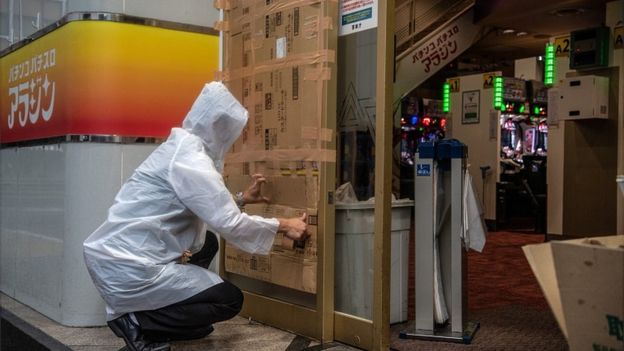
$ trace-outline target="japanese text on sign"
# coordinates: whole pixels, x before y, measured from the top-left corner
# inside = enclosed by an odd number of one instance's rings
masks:
[[[7,123],[9,129],[14,128],[16,118],[20,126],[24,127],[29,120],[33,125],[37,122],[40,116],[45,122],[50,119],[54,110],[55,82],[50,80],[48,76],[49,70],[56,65],[56,49],[53,48],[15,65],[11,66],[8,72],[8,93],[10,104],[10,108]]]
[[[424,70],[427,74],[430,71],[432,66],[436,67],[445,62],[450,54],[454,54],[457,50],[457,43],[456,38],[452,38],[459,33],[459,27],[456,25],[445,31],[434,38],[417,50],[415,52],[412,56],[412,63],[421,62],[425,66]]]

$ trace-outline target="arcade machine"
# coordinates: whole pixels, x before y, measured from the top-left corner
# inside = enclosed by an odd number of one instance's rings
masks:
[[[400,136],[400,160],[401,188],[400,190],[401,198],[413,198],[414,194],[413,181],[413,173],[415,156],[419,145],[424,142],[431,142],[438,141],[445,138],[447,120],[446,113],[443,112],[441,100],[425,99],[411,96],[402,100],[401,105]]]
[[[535,230],[540,231],[545,229],[546,185],[546,159],[548,135],[548,127],[546,122],[547,112],[547,89],[540,81],[526,81],[516,78],[505,78],[501,77],[502,99],[497,107],[501,109],[500,120],[500,146],[499,159],[500,181],[497,185],[497,227],[514,227],[514,220],[520,218],[534,218]]]

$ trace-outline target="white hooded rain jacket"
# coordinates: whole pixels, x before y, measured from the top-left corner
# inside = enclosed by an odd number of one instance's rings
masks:
[[[183,128],[174,128],[166,142],[159,146],[137,169],[121,189],[109,211],[107,220],[84,241],[84,255],[87,268],[97,288],[105,301],[109,320],[128,312],[157,309],[186,299],[223,281],[216,273],[191,264],[185,265],[178,263],[183,251],[191,249],[198,240],[203,242],[204,224],[240,249],[254,253],[269,253],[279,224],[278,219],[268,219],[241,213],[224,184],[221,174],[225,154],[240,134],[247,121],[247,112],[221,83],[210,83],[205,86],[183,122]],[[191,250],[197,252],[201,246]]]

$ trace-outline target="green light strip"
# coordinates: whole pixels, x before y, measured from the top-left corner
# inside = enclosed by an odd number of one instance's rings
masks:
[[[444,83],[443,86],[443,102],[442,109],[444,113],[448,113],[450,110],[450,84],[448,83]]]
[[[498,77],[494,77],[494,95],[493,104],[495,109],[497,109],[501,110],[503,107],[503,77],[497,76]]]
[[[547,44],[545,50],[544,73],[544,85],[553,85],[555,78],[555,51],[554,44]]]

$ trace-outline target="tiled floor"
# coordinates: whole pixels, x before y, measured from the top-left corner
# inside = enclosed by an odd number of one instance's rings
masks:
[[[239,317],[215,325],[215,331],[208,337],[198,340],[172,343],[172,351],[238,350],[251,351],[299,351],[303,350],[314,351],[326,350],[335,351],[352,351],[357,349],[337,344],[331,344],[321,345],[317,342],[290,333]],[[10,316],[13,320],[18,319],[26,323],[31,330],[42,332],[44,338],[52,338],[52,344],[56,339],[61,351],[65,345],[65,350],[86,351],[117,351],[125,345],[122,339],[116,337],[108,327],[76,328],[62,326],[28,307],[5,295],[0,293],[0,306],[3,310],[4,317]]]

